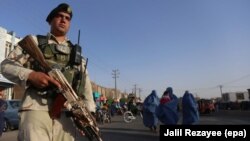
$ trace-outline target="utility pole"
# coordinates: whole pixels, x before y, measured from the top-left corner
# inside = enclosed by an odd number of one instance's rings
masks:
[[[124,93],[127,94],[127,90],[125,88]]]
[[[139,89],[139,99],[141,99],[141,93],[142,89],[140,87]]]
[[[219,86],[221,94],[221,100],[223,98],[222,95],[222,87],[224,86],[220,85]]]
[[[114,73],[112,73],[113,77],[115,80],[115,98],[118,98],[117,93],[117,78],[119,78],[118,74],[119,76],[119,71],[120,70],[116,69],[111,71]]]
[[[136,86],[137,86],[135,83],[134,88],[135,96],[136,98],[136,92],[137,90]]]

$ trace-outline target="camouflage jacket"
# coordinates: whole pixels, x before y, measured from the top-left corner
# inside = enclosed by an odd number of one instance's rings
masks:
[[[27,81],[29,75],[33,70],[29,67],[28,66],[33,63],[33,59],[27,54],[24,54],[22,49],[21,47],[17,45],[14,50],[12,50],[6,59],[2,61],[1,66],[2,73],[6,78],[20,86],[25,89],[24,98],[23,96],[21,110],[39,110],[48,111],[53,102],[51,98],[49,96],[41,94],[37,89],[31,87],[31,86]],[[80,88],[78,95],[84,97],[84,102],[86,103],[87,107],[90,111],[95,111],[96,106],[94,102],[92,92],[92,88],[89,76],[87,70],[86,71],[84,75],[83,73],[82,79],[85,83],[79,83],[84,85],[78,87]],[[48,44],[59,44],[59,43],[55,38],[52,34],[48,33],[47,37],[48,39]],[[83,65],[75,66],[74,67],[80,70],[85,70],[85,65],[84,65],[86,61],[83,59],[82,64],[83,62]],[[63,41],[65,42],[60,43],[69,48],[69,44],[67,40]],[[36,43],[38,44],[37,36],[32,36]],[[79,68],[82,67],[82,69]]]

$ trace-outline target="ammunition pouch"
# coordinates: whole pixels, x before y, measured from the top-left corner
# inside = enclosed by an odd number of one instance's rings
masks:
[[[73,66],[76,65],[81,65],[82,61],[81,51],[81,47],[78,45],[73,45],[69,40],[68,42],[69,46],[67,46],[59,44],[48,44],[48,41],[47,36],[37,35],[38,42],[38,46],[43,54],[44,54],[44,57],[51,68],[55,68],[53,67],[56,66],[56,68],[60,69],[63,74],[69,83],[73,88],[76,92],[76,90],[79,84],[79,81],[81,81],[81,70]],[[36,71],[40,71],[44,72],[43,70],[37,62],[33,62],[35,63],[32,63],[31,68]],[[52,95],[49,93],[54,93],[54,91],[47,90],[45,91],[40,92],[43,93],[47,93],[48,95]]]

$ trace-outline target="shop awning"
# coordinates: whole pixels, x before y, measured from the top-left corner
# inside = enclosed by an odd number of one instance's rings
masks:
[[[14,84],[14,83],[5,78],[1,73],[0,75],[0,87],[8,88],[13,86]]]
[[[93,95],[95,98],[99,98],[100,97],[100,93],[96,92],[94,92]]]

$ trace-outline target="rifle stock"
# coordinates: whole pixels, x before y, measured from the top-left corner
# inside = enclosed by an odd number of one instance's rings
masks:
[[[41,68],[44,68],[46,72],[49,72],[51,69],[49,65],[46,61],[41,51],[38,47],[38,46],[31,35],[29,35],[27,36],[18,43],[20,47],[22,47],[24,50],[25,51],[33,58],[43,67]]]
[[[51,118],[57,118],[60,116],[61,110],[64,106],[64,104],[67,104],[67,108],[73,113],[73,118],[72,118],[78,129],[82,130],[85,134],[88,139],[92,141],[92,140],[97,139],[98,141],[102,141],[97,124],[94,118],[84,104],[74,91],[72,87],[68,82],[60,70],[56,69],[52,69],[46,61],[43,55],[38,46],[31,35],[28,35],[18,43],[21,48],[40,64],[47,74],[55,79],[61,84],[62,88],[61,90],[62,94],[57,94],[57,96],[52,106],[52,110],[51,108],[50,113]]]

